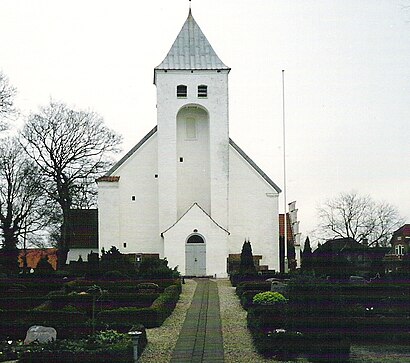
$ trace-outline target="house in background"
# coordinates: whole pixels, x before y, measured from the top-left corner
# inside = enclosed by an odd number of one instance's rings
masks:
[[[81,255],[82,261],[87,261],[88,254],[92,253],[99,253],[98,238],[98,209],[71,209],[72,228],[71,226],[72,233],[70,239],[69,250],[66,262],[77,261]]]
[[[385,271],[386,273],[397,272],[401,270],[403,262],[405,255],[410,253],[410,224],[405,224],[393,233],[390,243],[391,247],[388,252],[384,257]]]
[[[294,270],[301,267],[301,257],[300,242],[301,234],[299,231],[299,225],[300,223],[298,219],[296,205],[296,200],[288,204],[289,210],[287,214],[287,250],[288,264],[289,270]],[[279,214],[279,232],[280,238],[279,242],[280,256],[280,271],[283,272],[285,271],[285,250],[284,245],[285,233],[285,225],[284,214]]]
[[[57,248],[31,248],[24,250],[20,250],[18,259],[20,268],[24,268],[24,259],[26,259],[27,267],[29,269],[36,269],[37,265],[42,258],[46,257],[51,266],[52,266],[55,271],[57,267]]]
[[[293,233],[291,221],[289,213],[286,214],[287,218],[287,257],[289,270],[295,270],[297,265],[296,261],[295,246],[295,237]],[[280,267],[279,272],[284,273],[285,271],[285,246],[284,242],[285,238],[285,229],[284,214],[279,214],[279,249]]]
[[[388,249],[381,247],[368,247],[368,245],[359,243],[352,238],[336,238],[338,239],[328,240],[324,244],[319,246],[312,254],[311,261],[312,268],[316,275],[345,276],[355,275],[366,276],[373,276],[384,271],[383,264],[383,257]]]
[[[227,276],[227,262],[229,254],[239,254],[245,239],[251,241],[254,255],[261,256],[259,265],[271,270],[279,271],[279,245],[278,197],[281,190],[229,136],[229,123],[236,120],[229,120],[228,81],[229,67],[222,62],[189,11],[188,17],[166,57],[154,70],[154,81],[157,91],[157,125],[98,181],[99,235],[99,249],[108,249],[113,245],[124,253],[149,254],[159,254],[161,258],[166,257],[171,267],[176,266],[183,275],[196,276],[213,275],[219,277]],[[252,120],[243,120],[247,127],[252,127]]]

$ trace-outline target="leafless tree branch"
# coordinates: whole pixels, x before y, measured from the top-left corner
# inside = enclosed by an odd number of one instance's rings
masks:
[[[389,239],[394,231],[404,222],[395,207],[386,202],[376,202],[369,196],[362,196],[353,191],[349,193],[342,193],[338,196],[325,202],[323,206],[318,209],[319,224],[317,229],[326,239],[339,238],[352,238],[361,243],[367,240],[370,245],[380,245],[385,246],[389,244]]]
[[[106,170],[110,155],[119,151],[119,145],[122,138],[104,125],[103,120],[97,113],[71,109],[65,104],[51,101],[49,105],[40,109],[38,113],[31,115],[23,129],[21,137],[21,145],[38,167],[43,175],[45,189],[50,197],[61,207],[63,222],[61,240],[58,247],[63,251],[67,249],[71,223],[70,212],[71,207],[91,207],[95,201],[96,189],[94,180]]]

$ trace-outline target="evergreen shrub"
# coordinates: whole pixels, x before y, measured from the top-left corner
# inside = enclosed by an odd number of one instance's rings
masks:
[[[253,298],[253,302],[254,304],[267,305],[271,305],[279,303],[280,304],[286,303],[288,300],[281,294],[277,292],[266,291],[261,293],[256,294]]]
[[[112,280],[124,280],[129,279],[129,276],[123,272],[116,270],[112,270],[105,272],[103,276],[105,278],[103,279]]]

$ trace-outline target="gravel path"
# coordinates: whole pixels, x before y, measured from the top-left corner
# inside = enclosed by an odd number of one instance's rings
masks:
[[[220,303],[220,311],[223,337],[224,357],[225,363],[274,363],[278,361],[272,359],[266,359],[258,355],[253,346],[252,338],[246,326],[246,312],[241,306],[233,288],[228,279],[216,279],[217,283]],[[189,308],[197,285],[195,281],[187,279],[175,309],[171,316],[167,318],[162,326],[158,328],[147,329],[148,344],[139,361],[141,363],[169,363],[174,349],[188,309]],[[301,359],[296,362],[307,362]]]
[[[222,325],[223,339],[225,358],[225,363],[248,363],[277,362],[272,359],[265,359],[257,354],[253,346],[252,338],[246,326],[246,312],[241,306],[238,298],[235,293],[235,288],[233,287],[228,279],[218,279],[217,282],[219,292],[220,306],[220,310]]]
[[[161,327],[149,329],[146,330],[148,342],[147,346],[139,360],[140,363],[150,363],[154,362],[161,363],[168,363],[170,360],[180,332],[185,319],[186,313],[191,303],[194,292],[197,284],[194,280],[187,279],[185,285],[184,283],[180,298],[172,314],[164,322]]]

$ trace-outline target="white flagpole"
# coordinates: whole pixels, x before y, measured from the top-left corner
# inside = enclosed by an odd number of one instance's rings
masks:
[[[285,116],[285,83],[284,70],[282,70],[282,100],[283,122],[283,169],[284,169],[283,173],[284,181],[283,179],[284,189],[283,193],[284,197],[284,272],[287,273],[288,271],[288,259],[287,236],[287,206],[286,183],[286,139]]]

